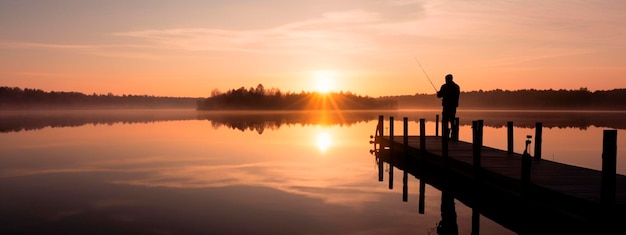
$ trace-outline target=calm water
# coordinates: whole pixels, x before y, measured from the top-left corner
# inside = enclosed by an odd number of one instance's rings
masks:
[[[395,116],[397,133],[401,135],[402,117],[409,118],[409,134],[418,135],[419,118],[427,119],[427,134],[434,134],[436,111],[368,112],[334,112],[254,113],[198,112],[191,110],[140,110],[126,111],[97,110],[93,111],[16,112],[4,111],[0,115],[0,218],[0,234],[374,234],[437,234],[435,229],[441,218],[441,192],[427,185],[424,214],[418,213],[419,178],[409,177],[409,200],[402,202],[402,173],[394,178],[394,188],[389,190],[387,182],[379,182],[375,158],[369,152],[372,146],[368,142],[375,129],[378,115]],[[618,174],[626,174],[626,138],[622,138],[626,125],[625,112],[481,112],[464,111],[459,113],[461,119],[460,140],[471,141],[471,120],[485,120],[484,145],[506,149],[506,120],[515,123],[515,152],[523,152],[525,135],[534,135],[535,122],[543,122],[543,158],[594,169],[601,169],[602,130],[618,129]],[[456,209],[459,234],[471,234],[471,209],[457,201]],[[480,219],[480,234],[516,234],[484,217]]]

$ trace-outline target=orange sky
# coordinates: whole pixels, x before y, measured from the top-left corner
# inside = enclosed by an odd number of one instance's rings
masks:
[[[254,87],[258,84],[286,91],[316,90],[318,74],[330,74],[326,79],[333,80],[333,91],[350,91],[362,95],[376,96],[435,93],[427,74],[438,89],[446,73],[452,73],[464,91],[502,89],[575,89],[586,87],[591,90],[626,88],[626,26],[626,2],[622,0],[571,1],[411,0],[306,0],[298,1],[276,0],[248,1],[236,0],[179,1],[161,0],[109,1],[73,0],[40,1],[0,1],[0,86],[42,89],[48,91],[76,91],[85,93],[142,94],[165,96],[208,97],[213,89],[226,90],[242,87]],[[419,60],[427,75],[420,69],[413,56]]]

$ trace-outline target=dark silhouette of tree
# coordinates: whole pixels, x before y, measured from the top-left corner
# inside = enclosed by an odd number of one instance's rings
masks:
[[[577,90],[556,90],[550,89],[546,90],[524,89],[511,91],[498,89],[490,91],[470,91],[461,93],[459,104],[459,109],[479,109],[494,110],[498,109],[507,110],[526,110],[530,109],[547,110],[626,110],[626,93],[626,89],[617,89],[606,91],[590,91],[584,87]],[[394,96],[388,98],[397,99],[399,108],[421,108],[436,109],[440,108],[440,103],[434,94],[417,94],[413,96]]]
[[[144,95],[127,95],[117,96],[111,93],[105,94],[96,94],[88,95],[77,92],[61,92],[55,91],[47,92],[37,89],[10,87],[0,87],[0,108],[9,109],[36,108],[192,108],[196,106],[199,98],[171,97],[160,97]]]
[[[420,94],[410,95],[373,97],[356,95],[348,91],[336,93],[322,94],[315,92],[283,92],[276,88],[267,88],[260,83],[256,87],[232,89],[223,93],[217,89],[212,90],[209,98],[169,97],[160,97],[144,95],[134,95],[94,94],[88,95],[77,92],[63,92],[55,91],[47,92],[39,89],[10,87],[0,87],[0,109],[51,108],[193,108],[201,110],[306,110],[339,109],[440,109],[442,102],[433,94]],[[482,90],[462,92],[458,109],[504,110],[626,110],[626,89],[620,89],[591,91],[583,87],[577,90],[551,89],[546,90],[524,89],[511,91],[498,89],[489,91]]]
[[[247,90],[243,87],[220,94],[212,92],[217,95],[208,98],[200,102],[198,106],[198,110],[328,110],[332,109],[345,110],[380,109],[397,109],[396,101],[392,99],[376,98],[365,96],[360,96],[345,92],[323,94],[316,92],[302,92],[298,94],[291,92],[284,94],[279,89],[265,89],[263,85],[259,84],[256,88],[251,88]]]

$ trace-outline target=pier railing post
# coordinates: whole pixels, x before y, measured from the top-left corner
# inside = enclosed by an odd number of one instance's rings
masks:
[[[391,116],[389,118],[389,135],[390,149],[391,153],[394,153],[391,151],[394,141],[394,118],[395,117]]]
[[[537,122],[536,124],[535,133],[535,137],[534,154],[534,158],[537,160],[541,159],[542,136],[542,124],[541,122]]]
[[[604,130],[603,137],[601,184],[601,202],[602,220],[604,223],[602,226],[606,232],[613,232],[615,227],[619,225],[614,221],[613,217],[615,213],[616,193],[616,169],[617,147],[617,130]]]
[[[405,153],[405,156],[407,156],[408,144],[408,119],[409,118],[405,117],[403,119],[403,141]]]
[[[435,136],[439,136],[439,116],[437,113],[436,118],[435,125],[436,123],[435,130]]]
[[[442,119],[441,120],[441,128],[442,126],[441,136],[445,138],[441,138],[447,140],[448,140],[450,136],[450,127],[448,126],[448,122]]]
[[[530,180],[531,170],[531,162],[532,160],[530,154],[529,154],[525,151],[522,155],[521,163],[522,167],[521,166],[520,193],[521,197],[524,201],[528,199],[529,197]]]
[[[384,136],[383,132],[384,130],[384,116],[380,115],[379,118],[376,132],[376,136]]]
[[[617,144],[617,130],[604,130],[603,135],[602,165],[601,184],[601,204],[606,208],[610,208],[615,204],[616,192],[616,166]]]
[[[419,119],[420,125],[420,159],[424,159],[426,152],[426,135],[425,120],[426,119],[423,118]],[[424,214],[425,210],[425,181],[422,179],[420,179],[419,193],[418,206],[418,213],[420,214]],[[423,164],[420,164],[420,169],[423,169]]]
[[[406,167],[407,166],[406,162],[408,159],[408,118],[404,116],[403,121],[403,144],[404,150],[405,168],[403,171],[403,202],[407,202],[408,200],[408,173]]]
[[[514,152],[514,146],[513,123],[512,121],[508,121],[507,124],[507,152],[511,154],[512,153]]]
[[[379,115],[378,123],[377,128],[375,135],[377,137],[383,137],[384,135],[384,117],[383,115]],[[383,174],[384,172],[383,161],[380,157],[376,157],[378,169],[378,181],[381,182],[383,181]],[[380,150],[384,149],[384,145],[383,147],[378,141],[378,146]],[[376,145],[377,140],[376,138],[374,144]]]
[[[459,139],[459,129],[460,121],[459,117],[455,117],[453,125],[451,128],[452,128],[451,139],[458,141]]]
[[[420,147],[421,157],[425,157],[424,156],[426,153],[426,140],[425,119],[423,118],[421,119],[420,120]]]
[[[395,117],[391,116],[389,118],[389,152],[390,156],[393,156],[394,154],[394,146],[393,148],[394,142],[394,118]],[[390,174],[389,188],[392,189],[393,187],[393,173],[391,173],[393,171],[392,167],[394,167],[390,164]]]
[[[473,135],[473,162],[474,176],[477,181],[480,177],[481,165],[481,152],[483,144],[483,120],[472,121]]]
[[[445,125],[442,125],[442,134],[441,136],[442,150],[443,166],[446,171],[447,171],[448,163],[448,156],[449,152],[448,148],[449,142],[448,144],[449,136],[448,138],[449,131],[447,125],[443,124]]]

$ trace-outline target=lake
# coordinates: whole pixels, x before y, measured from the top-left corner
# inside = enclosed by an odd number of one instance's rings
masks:
[[[0,202],[0,234],[437,234],[436,228],[441,219],[441,192],[427,185],[425,192],[425,213],[418,213],[419,178],[408,177],[409,198],[405,203],[402,199],[402,176],[394,177],[394,189],[389,189],[387,182],[379,182],[376,160],[370,153],[370,135],[374,134],[379,115],[395,117],[396,134],[401,135],[402,117],[409,118],[409,135],[419,135],[419,119],[426,119],[427,135],[434,135],[437,110],[365,111],[242,112],[203,112],[192,110],[78,110],[56,111],[3,111],[0,115]],[[457,114],[460,118],[460,140],[471,141],[471,120],[484,120],[484,145],[506,150],[506,121],[514,122],[515,152],[523,152],[526,135],[534,135],[537,121],[543,124],[542,159],[601,170],[603,130],[618,130],[617,173],[626,175],[626,139],[622,136],[626,126],[626,112],[578,111],[480,111],[462,110]],[[458,201],[455,205],[459,234],[471,234],[472,210]],[[517,234],[485,217],[480,219],[480,234]]]

